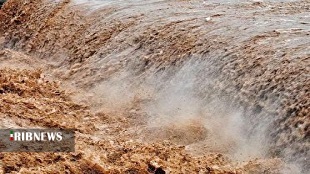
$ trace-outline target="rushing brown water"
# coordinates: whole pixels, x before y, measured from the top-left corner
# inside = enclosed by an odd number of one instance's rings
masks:
[[[41,68],[45,76],[61,82],[60,87],[72,92],[70,101],[89,106],[89,113],[75,113],[79,116],[73,124],[62,124],[58,115],[54,125],[47,120],[43,121],[37,120],[39,126],[78,127],[84,135],[80,137],[79,150],[83,151],[86,159],[94,159],[90,162],[102,167],[106,173],[113,172],[110,166],[118,166],[121,173],[130,167],[120,167],[118,148],[111,147],[115,152],[113,159],[93,155],[90,149],[93,144],[88,144],[86,139],[91,137],[97,140],[108,140],[92,148],[114,145],[106,142],[123,139],[148,143],[138,148],[148,148],[151,144],[168,141],[175,144],[151,147],[154,149],[179,145],[184,146],[184,150],[195,158],[202,155],[208,156],[207,164],[215,162],[221,167],[215,167],[207,171],[225,173],[231,172],[260,173],[268,167],[270,173],[307,173],[310,167],[309,160],[309,119],[310,30],[310,0],[290,1],[201,1],[127,0],[123,1],[93,0],[59,0],[55,1],[41,0],[9,0],[0,12],[0,29],[1,67],[15,69],[31,65],[31,69]],[[183,163],[170,164],[163,157],[159,157],[167,171],[183,173],[199,172],[201,164],[193,159],[190,167],[183,171],[175,166]],[[261,169],[255,169],[256,162],[239,166],[231,163],[253,160],[257,158],[264,161],[260,163]],[[270,166],[278,166],[277,158],[286,163],[289,169],[272,170]],[[141,157],[138,161],[142,165],[138,172],[143,174],[143,165],[147,164],[148,159]],[[226,155],[229,160],[210,157],[215,153]],[[82,173],[88,163],[83,161],[79,163]],[[180,154],[177,150],[171,150],[167,154]],[[96,134],[90,134],[88,129],[96,129]],[[151,150],[144,150],[144,154],[152,154]],[[141,154],[138,149],[130,155]],[[26,53],[29,57],[15,51]],[[65,106],[70,110],[70,103]]]

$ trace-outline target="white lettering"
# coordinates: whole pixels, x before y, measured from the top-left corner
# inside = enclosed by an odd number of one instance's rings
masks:
[[[32,141],[32,133],[30,132],[26,132],[26,139],[24,140],[28,141]]]
[[[40,133],[34,132],[34,139],[32,140],[36,141],[40,141],[41,140]]]
[[[56,135],[54,132],[48,132],[47,135],[48,141],[55,141]]]
[[[46,132],[41,132],[41,141],[47,141],[45,140],[46,134]]]
[[[17,141],[21,141],[21,136],[20,132],[14,132],[14,140]]]
[[[56,137],[57,135],[57,139],[55,140],[59,141],[62,141],[63,137],[62,136],[62,132],[57,132]]]

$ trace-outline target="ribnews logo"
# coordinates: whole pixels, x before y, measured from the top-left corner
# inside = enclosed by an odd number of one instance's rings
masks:
[[[61,141],[63,140],[62,133],[63,132],[15,132],[12,130],[10,130],[10,141]]]
[[[0,129],[0,152],[74,152],[75,138],[75,134],[74,130],[70,129],[65,130],[55,129]]]

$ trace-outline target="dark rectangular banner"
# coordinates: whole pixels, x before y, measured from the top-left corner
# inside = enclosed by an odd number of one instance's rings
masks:
[[[0,129],[0,152],[75,152],[75,134],[74,130],[70,129],[61,130],[59,129]]]

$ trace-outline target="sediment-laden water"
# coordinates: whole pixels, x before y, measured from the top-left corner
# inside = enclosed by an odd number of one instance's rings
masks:
[[[153,143],[168,142],[173,144],[152,147],[153,150],[161,147],[166,150],[175,146],[182,146],[187,153],[193,158],[205,155],[221,154],[228,158],[207,171],[213,173],[230,172],[260,173],[268,167],[269,173],[287,172],[306,173],[309,169],[309,114],[310,30],[310,0],[290,1],[205,1],[125,0],[121,1],[95,0],[60,0],[56,1],[40,0],[9,0],[0,11],[0,19],[1,67],[14,69],[30,67],[34,71],[38,68],[42,69],[42,76],[59,82],[60,88],[71,92],[68,98],[74,102],[87,107],[90,115],[83,113],[75,123],[67,126],[82,126],[83,137],[81,134],[79,148],[86,157],[109,173],[111,165],[122,173],[131,166],[134,160],[125,158],[126,154],[115,147],[127,145],[109,145],[116,154],[110,159],[109,154],[104,157],[94,155],[90,158],[88,147],[93,146],[87,143],[87,138],[98,140],[141,142],[148,143],[138,148],[146,148]],[[194,162],[183,171],[177,167],[180,163],[170,164],[165,157],[155,155],[167,172],[187,173],[194,169],[204,171],[195,159],[187,160]],[[137,173],[147,172],[142,166],[152,160],[142,155],[137,161],[141,165]],[[86,126],[93,127],[96,133],[85,133]],[[269,165],[278,166],[281,160],[285,165],[274,170]],[[126,168],[119,160],[124,158],[128,164]],[[86,115],[91,119],[97,121],[86,121],[82,119]],[[106,144],[98,144],[95,148],[105,148]],[[152,154],[151,150],[144,149],[143,153]],[[254,168],[256,162],[261,165],[261,169]],[[42,126],[51,126],[46,119]],[[169,154],[181,154],[170,149]],[[142,153],[135,151],[131,155]],[[54,123],[56,127],[63,124]],[[85,161],[78,164],[83,166]]]

